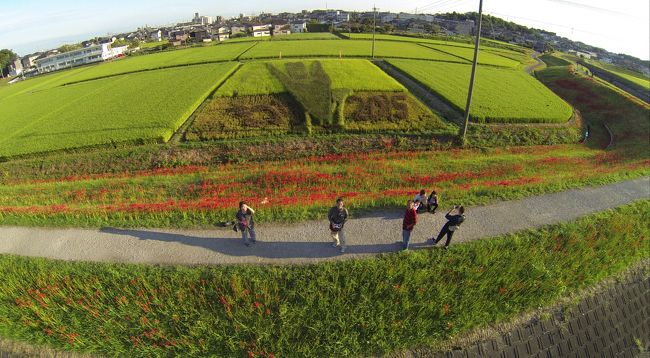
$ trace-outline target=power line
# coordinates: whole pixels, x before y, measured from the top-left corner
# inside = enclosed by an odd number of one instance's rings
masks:
[[[505,14],[491,11],[486,13],[493,16],[512,18],[529,21],[531,21],[547,25],[555,26],[564,28],[569,29],[573,31],[576,31],[594,35],[603,37],[610,38],[609,36],[603,34],[592,32],[587,30],[577,29],[575,27],[559,24],[542,21],[534,19]]]

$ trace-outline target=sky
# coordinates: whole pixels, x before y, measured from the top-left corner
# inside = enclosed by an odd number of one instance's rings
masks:
[[[380,11],[429,13],[478,11],[479,0],[429,0],[401,1],[390,0],[356,1],[329,0],[325,1],[297,0],[271,1],[250,0],[240,2],[236,1],[192,0],[183,1],[173,0],[101,0],[0,0],[0,49],[9,48],[21,55],[57,47],[65,43],[73,43],[97,36],[129,31],[145,25],[157,26],[190,21],[195,12],[208,16],[235,16],[239,14],[253,15],[263,12],[297,12],[304,9],[338,9],[354,11],[370,11],[375,4]],[[524,25],[550,31],[575,41],[579,41],[617,53],[623,53],[648,60],[650,56],[650,0],[535,0],[484,0],[483,12]]]

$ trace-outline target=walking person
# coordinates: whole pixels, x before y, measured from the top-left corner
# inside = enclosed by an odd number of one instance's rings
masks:
[[[432,190],[432,191],[427,200],[427,210],[433,214],[435,214],[435,212],[439,205],[438,204],[438,198],[437,194],[435,190]]]
[[[436,245],[442,238],[446,233],[447,237],[444,249],[448,249],[451,240],[454,233],[465,220],[464,207],[456,205],[444,216],[448,221],[445,223],[436,239],[431,238],[433,241],[433,245]],[[454,215],[451,214],[454,213]]]
[[[403,248],[404,250],[408,250],[411,233],[415,226],[417,222],[417,212],[414,201],[408,200],[407,204],[407,208],[403,220],[403,232],[402,230]]]
[[[251,246],[249,242],[256,243],[256,233],[254,227],[254,220],[253,216],[255,212],[252,208],[249,207],[245,201],[240,201],[239,206],[239,210],[236,214],[236,218],[238,227],[241,232],[243,241],[246,246]],[[249,241],[250,236],[250,242]]]
[[[333,242],[332,246],[336,248],[340,248],[340,252],[344,253],[346,249],[346,244],[344,230],[344,225],[347,220],[349,215],[348,210],[344,207],[344,203],[342,198],[338,198],[336,201],[336,205],[330,209],[328,214],[329,226],[330,231]]]

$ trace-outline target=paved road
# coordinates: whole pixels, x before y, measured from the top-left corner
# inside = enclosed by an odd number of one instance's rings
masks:
[[[229,229],[201,230],[170,230],[101,228],[97,230],[0,227],[0,253],[6,253],[69,260],[160,264],[238,264],[242,263],[263,264],[312,263],[321,261],[351,258],[398,250],[401,237],[401,219],[403,211],[381,213],[351,220],[346,226],[349,249],[343,256],[330,246],[326,221],[310,221],[294,225],[257,225],[258,243],[250,247],[245,247],[237,233]],[[589,214],[625,204],[643,198],[650,198],[650,177],[599,187],[587,188],[498,203],[486,206],[468,208],[466,222],[455,235],[452,245],[467,241],[570,220]],[[421,214],[412,236],[413,248],[426,247],[424,240],[436,234],[444,222],[444,211],[434,214]]]

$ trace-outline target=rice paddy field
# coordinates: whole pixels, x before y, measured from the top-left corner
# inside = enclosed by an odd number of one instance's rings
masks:
[[[497,55],[489,52],[479,52],[478,61],[479,64],[514,68],[518,66],[519,62],[506,57]],[[435,45],[423,45],[425,46],[441,52],[449,54],[462,59],[470,63],[473,61],[474,49],[472,48],[468,48],[455,46]]]
[[[332,82],[332,89],[348,89],[356,91],[405,91],[404,87],[396,81],[367,60],[355,59],[340,60],[336,59],[323,59],[318,61],[322,64],[325,71],[329,76]],[[274,66],[281,69],[286,63],[299,61],[309,65],[316,60],[278,60],[276,61],[263,61],[247,62],[227,81],[216,91],[216,96],[221,97],[275,94],[287,92],[283,84],[271,72],[268,66]]]
[[[310,40],[304,41],[261,42],[241,56],[241,59],[256,59],[292,57],[371,57],[372,51],[372,41],[350,41]],[[408,43],[383,41],[384,42],[376,42],[375,51],[375,57],[382,57],[414,58],[438,61],[459,62],[466,62],[462,59],[442,52],[424,48],[414,43]]]
[[[199,64],[206,62],[223,62],[233,60],[240,54],[250,48],[252,44],[222,44],[172,51],[168,51],[140,56],[135,56],[103,63],[70,69],[43,75],[4,87],[0,87],[0,101],[13,95],[49,89],[71,83],[86,81],[94,79],[113,76],[122,74],[169,67],[176,67],[184,65]]]
[[[18,94],[8,99],[0,100],[0,132],[4,134],[0,139],[0,156],[11,156],[30,153],[130,141],[167,141],[173,133],[213,90],[222,81],[237,67],[237,63],[223,63],[129,74],[77,84]]]
[[[382,34],[376,34],[375,37],[377,41],[389,41],[406,42],[422,44],[434,49],[438,49],[458,56],[467,61],[472,61],[473,57],[473,53],[468,56],[467,49],[473,50],[475,46],[471,43],[467,43],[449,40],[422,38],[409,36],[405,36]],[[530,61],[530,50],[520,48],[520,51],[515,51],[511,49],[513,46],[509,44],[497,43],[492,46],[480,45],[481,52],[483,63],[501,66],[514,67],[520,64],[524,64]],[[355,40],[372,40],[372,34],[358,33],[344,34],[345,36]],[[499,61],[497,57],[493,57],[492,55],[503,57],[507,59],[515,61],[516,63],[509,61]]]
[[[51,73],[0,88],[0,129],[8,134],[0,139],[0,156],[8,157],[55,150],[129,142],[166,141],[190,116],[200,103],[216,89],[215,97],[275,95],[292,92],[272,73],[272,69],[283,69],[292,62],[301,62],[310,68],[317,59],[327,77],[327,90],[339,91],[333,94],[340,128],[345,121],[344,98],[354,92],[407,92],[403,86],[366,59],[371,56],[372,43],[361,35],[352,40],[343,40],[332,34],[294,34],[262,41],[240,41],[153,53]],[[485,48],[480,57],[481,69],[493,79],[483,79],[477,91],[476,121],[549,121],[569,118],[556,108],[551,93],[533,79],[514,71],[498,72],[503,69],[517,67],[522,63],[516,60],[522,53],[501,48]],[[375,54],[378,59],[408,59],[415,68],[401,69],[415,77],[421,76],[413,71],[437,72],[426,84],[452,104],[460,103],[472,52],[470,44],[385,35],[381,35],[375,45]],[[502,82],[494,78],[507,74],[509,91],[525,99],[515,103],[498,95],[488,88],[501,86]],[[334,124],[327,101],[319,101],[318,121]],[[369,94],[361,102],[373,101],[379,105],[357,107],[371,112],[383,102],[392,103],[380,94]],[[401,118],[399,124],[382,124],[382,128],[410,127]],[[314,87],[307,99],[313,102],[321,91]],[[269,100],[260,99],[262,103],[277,103]],[[370,122],[363,120],[365,129]],[[200,78],[203,70],[207,74]]]
[[[572,108],[542,84],[522,71],[484,66],[477,69],[477,75],[470,113],[472,120],[479,122],[498,123],[521,122],[560,123],[565,122],[572,116]],[[410,60],[389,60],[388,62],[426,86],[448,101],[460,111],[464,111],[467,95],[467,87],[470,78],[471,66],[467,65]]]

